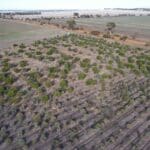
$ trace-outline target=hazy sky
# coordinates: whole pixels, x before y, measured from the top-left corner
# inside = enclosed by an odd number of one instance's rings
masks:
[[[132,8],[143,7],[150,8],[150,0],[0,0],[0,9],[92,9],[109,8]]]

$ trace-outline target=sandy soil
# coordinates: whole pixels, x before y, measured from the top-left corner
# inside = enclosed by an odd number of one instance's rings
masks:
[[[21,24],[32,25],[33,25],[37,27],[41,28],[41,32],[40,30],[39,33],[36,33],[31,36],[23,36],[19,38],[16,38],[8,40],[0,40],[0,49],[8,48],[12,46],[15,43],[19,44],[20,43],[30,44],[31,43],[37,40],[41,40],[45,38],[47,38],[54,37],[54,36],[66,33],[73,33],[85,35],[91,35],[91,30],[86,28],[84,28],[81,30],[71,30],[64,28],[59,27],[53,24],[49,24],[41,25],[39,23],[35,22],[28,22],[17,20],[14,21]],[[122,44],[127,44],[127,45],[139,47],[144,48],[150,48],[150,46],[145,46],[145,43],[150,40],[149,39],[145,40],[146,39],[135,39],[129,38],[125,41],[121,41],[119,38],[114,36],[112,39],[106,39],[109,41],[116,41]],[[96,36],[97,38],[102,37],[104,33],[102,32],[97,36]],[[52,34],[49,33],[52,32]]]

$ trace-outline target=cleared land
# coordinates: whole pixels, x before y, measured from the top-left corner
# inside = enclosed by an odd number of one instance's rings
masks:
[[[136,16],[138,17],[132,16],[124,17],[120,16],[122,17],[110,17],[92,18],[83,18],[75,19],[77,23],[77,25],[83,27],[87,27],[89,29],[103,31],[106,29],[106,24],[109,22],[115,22],[117,26],[115,30],[115,33],[120,33],[126,35],[134,36],[137,38],[149,39],[150,37],[150,16]],[[63,24],[65,24],[67,19],[54,19],[56,20],[52,20],[52,22]]]
[[[150,135],[148,131],[150,131],[150,51],[145,49],[135,48],[120,44],[115,42],[111,43],[104,40],[90,37],[72,34],[34,42],[30,47],[23,44],[17,45],[10,50],[4,52],[0,51],[0,149],[9,150],[33,149],[42,150],[95,150],[101,149],[108,150],[131,150],[135,149],[142,150],[150,150]]]
[[[44,38],[53,37],[59,34],[60,35],[65,33],[66,32],[60,29],[44,27],[40,26],[41,25],[28,24],[24,22],[21,23],[21,22],[10,20],[6,20],[0,19],[0,48],[7,48],[15,43],[31,43],[36,40],[39,40]]]

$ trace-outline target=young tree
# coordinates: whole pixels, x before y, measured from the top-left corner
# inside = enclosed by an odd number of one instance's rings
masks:
[[[108,22],[106,26],[107,28],[108,33],[111,35],[113,30],[116,26],[117,25],[113,22]]]
[[[67,23],[69,29],[74,29],[74,28],[76,24],[75,20],[71,19],[73,20],[69,20],[65,23]]]

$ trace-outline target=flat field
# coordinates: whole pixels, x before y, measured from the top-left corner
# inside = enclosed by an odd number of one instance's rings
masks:
[[[104,31],[108,22],[115,22],[117,26],[115,30],[116,33],[119,33],[128,35],[132,36],[136,34],[136,37],[139,38],[147,39],[150,38],[150,17],[148,16],[129,16],[125,17],[110,17],[92,18],[82,18],[76,19],[77,25],[82,27],[86,27],[90,29],[95,30]],[[67,19],[55,19],[54,22],[60,23],[64,24],[65,23]]]
[[[32,42],[36,40],[40,40],[41,39],[50,37],[55,36],[59,33],[60,36],[61,34],[65,33],[65,32],[59,29],[52,29],[47,27],[43,27],[39,25],[29,24],[15,21],[9,20],[4,20],[0,19],[0,48],[7,48],[13,44],[16,43],[27,43],[27,44]]]

